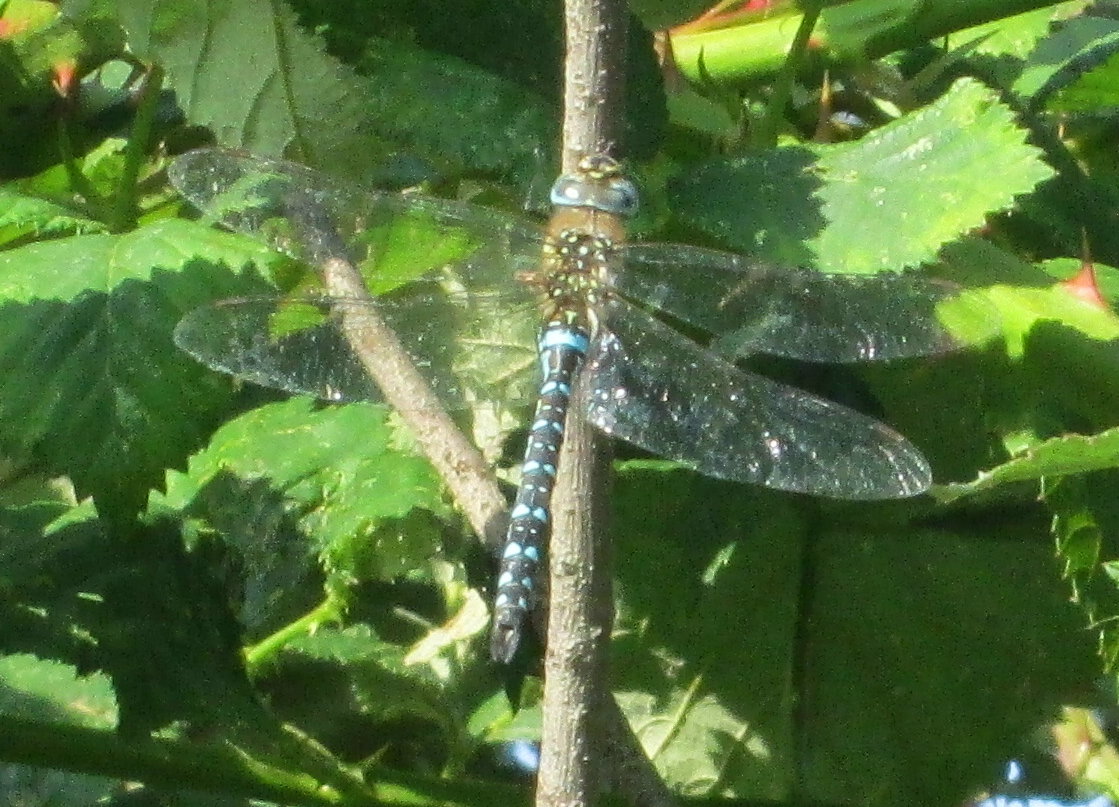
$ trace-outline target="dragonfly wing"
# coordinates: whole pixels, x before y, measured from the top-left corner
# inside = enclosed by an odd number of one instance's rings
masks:
[[[476,286],[506,284],[512,272],[531,269],[539,262],[543,237],[539,229],[506,214],[473,205],[415,195],[370,191],[344,184],[302,165],[218,149],[201,149],[181,155],[169,168],[170,181],[190,202],[229,228],[253,235],[279,251],[316,266],[331,258],[373,263],[376,279],[390,287],[453,264],[468,266]],[[487,260],[475,259],[484,251]]]
[[[713,335],[712,350],[735,357],[763,353],[819,362],[845,362],[941,354],[992,337],[998,325],[991,306],[981,295],[935,279],[896,275],[830,275],[806,269],[779,267],[725,252],[672,244],[626,245],[623,271],[614,280],[615,287],[627,296],[652,305]]]
[[[681,336],[645,312],[618,300],[611,300],[607,314],[610,329],[602,334],[588,359],[588,375],[580,393],[592,423],[604,431],[666,458],[677,460],[711,476],[796,492],[856,500],[898,498],[919,494],[931,485],[931,470],[921,453],[906,439],[878,421],[833,402],[739,369]]]
[[[209,367],[256,384],[333,401],[382,400],[381,395],[354,354],[338,323],[349,312],[374,310],[400,340],[411,359],[447,408],[465,408],[487,400],[513,405],[533,400],[536,390],[534,337],[537,319],[534,307],[511,308],[506,300],[473,295],[465,306],[458,297],[415,292],[376,301],[336,298],[249,297],[221,301],[192,311],[175,327],[174,342]]]

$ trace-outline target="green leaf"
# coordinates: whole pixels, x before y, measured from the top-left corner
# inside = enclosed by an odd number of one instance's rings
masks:
[[[1098,635],[1100,655],[1107,669],[1114,669],[1119,657],[1119,626],[1115,623],[1119,612],[1119,590],[1116,565],[1112,559],[1109,530],[1118,514],[1109,493],[1116,481],[1115,471],[1045,479],[1044,500],[1053,513],[1052,532],[1056,542],[1058,559],[1064,563],[1063,574],[1071,585],[1071,598],[1082,608],[1088,629]]]
[[[621,604],[616,621],[612,665],[618,675],[614,688],[648,754],[671,785],[687,794],[739,798],[780,799],[785,795],[794,755],[790,671],[797,611],[796,575],[806,526],[790,501],[749,487],[715,483],[678,470],[665,473],[666,462],[633,462],[622,464],[615,491],[616,569]]]
[[[244,478],[223,470],[199,488],[185,507],[185,516],[204,521],[200,536],[202,540],[212,539],[207,530],[217,531],[234,563],[229,564],[237,574],[230,599],[250,643],[284,627],[286,622],[315,605],[322,597],[322,578],[315,546],[299,528],[291,503],[265,479]],[[166,500],[153,492],[150,512],[157,513],[169,510]]]
[[[423,566],[440,550],[441,536],[433,518],[449,514],[436,476],[427,461],[396,445],[396,434],[383,407],[359,404],[320,409],[308,398],[297,397],[285,402],[264,406],[236,418],[215,433],[209,446],[190,460],[188,474],[173,472],[168,476],[165,506],[183,509],[206,486],[225,473],[247,481],[265,479],[284,494],[301,529],[329,565],[361,579],[388,579]],[[250,509],[243,515],[251,521],[237,526],[239,531],[254,532],[260,525],[250,523],[256,514]],[[262,567],[254,567],[249,574],[263,573]]]
[[[249,0],[239,0],[211,7],[203,3],[123,2],[116,4],[116,14],[136,55],[163,64],[168,80],[193,123],[212,127],[225,145],[240,145],[263,154],[278,155],[293,145],[298,152],[329,140],[329,132],[355,134],[362,121],[360,84],[350,71],[327,56],[313,38],[298,28],[293,13],[287,7]]]
[[[37,658],[28,654],[0,656],[0,714],[17,717],[30,718],[45,722],[61,722],[89,728],[114,729],[117,723],[117,708],[111,684],[103,674],[95,673],[87,677],[79,675],[73,666]]]
[[[1114,306],[1119,299],[1119,269],[1098,263],[1091,263],[1098,290],[1107,304]],[[1085,261],[1081,258],[1053,258],[1039,263],[1039,268],[1055,280],[1066,281],[1075,277],[1085,268]]]
[[[665,473],[652,462],[625,463],[616,489],[618,590],[622,601],[614,644],[615,687],[646,750],[672,785],[691,795],[726,798],[888,804],[953,804],[980,787],[1014,742],[1098,674],[1092,639],[1080,632],[1082,616],[1067,603],[1067,592],[1053,573],[1042,513],[1002,521],[1000,537],[918,529],[899,520],[906,507],[829,506],[811,510],[803,500],[703,480],[678,471]]]
[[[820,21],[820,36],[825,38],[840,57],[859,58],[871,51],[877,50],[872,43],[898,29],[913,28],[919,16],[928,4],[914,3],[904,0],[864,0],[860,2],[838,2],[823,10]]]
[[[285,649],[293,654],[319,661],[329,661],[343,666],[373,662],[377,663],[398,664],[401,658],[400,647],[383,642],[367,625],[359,625],[342,630],[327,628],[306,635],[288,644]]]
[[[1080,300],[1066,288],[1056,283],[1048,287],[1037,289],[1007,286],[992,290],[989,296],[998,306],[1008,344],[1008,351],[1012,358],[1022,355],[1028,339],[1036,337],[1036,329],[1055,322],[1092,340],[1103,341],[1119,339],[1119,324],[1111,312]]]
[[[1044,477],[1080,474],[1119,466],[1119,429],[1111,429],[1094,435],[1071,434],[1053,438],[1032,446],[1022,454],[982,472],[974,481],[964,484],[952,484],[933,488],[932,495],[941,503],[950,503],[966,496],[971,496],[1015,482],[1039,480]]]
[[[193,123],[210,127],[222,145],[243,147],[262,155],[290,157],[361,181],[375,180],[378,164],[390,154],[384,139],[403,144],[424,156],[474,170],[516,175],[526,179],[533,174],[541,154],[552,142],[556,130],[540,100],[531,93],[455,59],[386,40],[371,48],[365,68],[371,75],[362,77],[324,52],[321,41],[299,26],[288,7],[259,0],[237,0],[219,5],[164,0],[155,4],[133,0],[119,3],[117,12],[137,54],[165,65],[168,80]],[[441,102],[416,104],[417,92]]]
[[[204,547],[187,555],[176,531],[166,524],[139,530],[128,536],[110,534],[92,520],[70,522],[60,521],[37,532],[0,532],[0,575],[7,582],[0,605],[0,648],[7,652],[28,653],[73,665],[79,670],[101,670],[112,682],[112,695],[119,707],[119,729],[141,733],[182,720],[205,724],[218,721],[224,710],[253,712],[256,708],[241,667],[236,640],[238,633],[215,581],[213,552]],[[110,706],[99,706],[98,728],[116,717]],[[101,704],[111,695],[98,689]]]
[[[350,691],[362,712],[371,719],[381,721],[405,718],[419,718],[439,724],[445,729],[453,727],[452,702],[446,697],[430,669],[423,665],[405,667],[403,649],[379,639],[367,626],[357,626],[343,630],[325,629],[303,637],[287,646],[290,652],[308,659],[327,661],[340,667],[349,681]]]
[[[176,527],[165,521],[134,529],[128,536],[106,532],[93,520],[59,521],[38,534],[0,532],[0,647],[6,652],[32,653],[83,669],[98,670],[95,689],[76,687],[68,668],[57,682],[42,678],[52,668],[42,661],[31,666],[0,660],[8,702],[29,702],[27,693],[49,692],[68,709],[93,712],[79,725],[65,726],[62,704],[50,718],[39,709],[35,720],[0,713],[0,757],[67,766],[137,779],[263,795],[280,795],[301,803],[312,793],[340,785],[353,790],[354,776],[317,744],[278,723],[249,684],[244,669],[237,625],[226,606],[228,593],[220,584],[228,558],[215,541],[199,540],[186,552]],[[119,728],[114,732],[88,730],[91,720],[99,726],[112,717],[113,697],[119,705]],[[177,748],[165,742],[169,737],[190,738]],[[158,741],[146,735],[157,730],[163,735]]]
[[[366,103],[376,112],[369,123],[379,135],[423,155],[470,169],[509,176],[523,183],[536,178],[557,134],[551,107],[538,95],[456,59],[385,40],[373,40],[362,66],[369,73]],[[441,99],[441,105],[415,103],[416,88],[422,88],[427,97]]]
[[[5,188],[0,188],[0,246],[18,241],[28,236],[37,237],[103,232],[105,228],[101,224],[78,215],[63,206],[46,200],[24,195]]]
[[[1119,22],[1101,17],[1080,17],[1068,21],[1039,44],[1030,55],[1012,89],[1028,101],[1033,109],[1044,107],[1059,111],[1098,109],[1115,106],[1119,98],[1114,86],[1115,73],[1119,68]]]
[[[1012,207],[1017,194],[1026,193],[1052,174],[1037,148],[1025,142],[1026,132],[1015,125],[1012,114],[991,91],[971,80],[960,80],[936,102],[875,131],[855,143],[816,148],[815,156],[802,147],[789,147],[754,158],[710,162],[679,181],[673,191],[682,217],[730,246],[779,263],[813,265],[825,271],[857,273],[896,271],[933,260],[939,247],[984,223],[986,215]],[[1000,182],[985,181],[996,172]]]
[[[306,681],[309,692],[287,704],[289,717],[321,737],[334,738],[342,726],[361,726],[364,733],[383,738],[376,743],[382,758],[405,754],[414,762],[459,767],[478,743],[467,729],[462,694],[446,686],[447,663],[408,665],[404,660],[405,649],[380,638],[366,625],[357,625],[342,629],[326,627],[295,639],[284,647],[283,668],[287,680]]]
[[[442,0],[415,0],[371,6],[361,0],[338,0],[329,4],[300,0],[294,4],[304,26],[322,32],[331,53],[354,66],[378,90],[392,90],[377,97],[385,108],[373,107],[374,127],[394,127],[397,120],[424,120],[421,126],[411,127],[402,139],[437,164],[459,157],[465,137],[480,154],[493,153],[515,162],[513,174],[521,183],[533,182],[535,191],[543,191],[558,166],[554,146],[557,141],[565,39],[562,18],[549,3],[538,0],[513,0],[498,4],[484,0],[459,7],[459,14],[448,14]],[[624,133],[620,138],[630,159],[650,159],[663,140],[665,120],[661,74],[650,32],[632,20],[624,58],[619,60],[625,72]],[[382,70],[387,54],[392,60],[409,50],[421,55],[428,65],[415,73],[401,63]],[[445,140],[451,148],[442,154],[425,145],[433,137]],[[462,98],[449,110],[442,102],[451,98]],[[475,127],[485,130],[488,136],[476,138]],[[415,87],[432,88],[417,97]],[[473,160],[468,149],[466,164]]]
[[[1068,592],[1054,574],[1051,543],[1043,537],[1045,518],[1004,519],[997,536],[911,530],[870,533],[864,529],[831,530],[813,543],[809,563],[812,587],[803,617],[806,685],[802,691],[804,787],[823,803],[844,800],[865,804],[957,804],[979,789],[1021,738],[1052,715],[1053,706],[1075,698],[1100,672],[1093,639],[1081,632],[1082,616],[1068,601]]]
[[[1050,111],[1064,113],[1083,113],[1096,114],[1102,111],[1112,111],[1119,106],[1119,91],[1116,86],[1119,81],[1119,53],[1112,53],[1110,57],[1101,65],[1087,72],[1068,86],[1056,91],[1045,107]]]
[[[1090,4],[1090,0],[1067,0],[1063,2],[1050,4],[1009,17],[1002,17],[952,34],[950,40],[953,45],[961,46],[975,41],[975,53],[994,57],[1008,57],[1007,61],[1016,64],[1015,74],[1022,67],[1016,62],[1026,59],[1036,47],[1038,42],[1049,35],[1055,20],[1071,17],[1079,13]]]
[[[229,405],[229,386],[218,384],[171,343],[171,330],[183,314],[211,298],[216,287],[228,294],[261,287],[212,268],[227,259],[238,268],[265,250],[245,251],[245,243],[183,222],[167,221],[125,236],[91,235],[35,244],[0,254],[0,367],[3,371],[0,387],[0,440],[15,456],[41,462],[50,473],[70,475],[80,496],[94,495],[103,514],[128,515],[141,507],[149,488],[161,483],[165,467],[179,465],[204,438],[214,412]]]

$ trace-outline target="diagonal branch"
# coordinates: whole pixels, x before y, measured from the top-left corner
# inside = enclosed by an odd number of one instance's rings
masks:
[[[491,547],[499,547],[504,538],[504,515],[507,504],[486,461],[450,418],[428,383],[417,370],[395,334],[372,306],[339,303],[342,330],[353,351],[390,404],[413,431],[423,451],[446,484],[458,508],[464,513],[475,532]],[[328,294],[335,297],[369,303],[371,298],[357,270],[340,249],[320,267]]]

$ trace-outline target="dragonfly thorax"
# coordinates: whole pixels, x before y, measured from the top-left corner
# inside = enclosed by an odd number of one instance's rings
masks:
[[[570,229],[561,231],[556,238],[548,240],[544,248],[545,259],[539,272],[529,280],[543,290],[545,297],[545,316],[552,321],[578,321],[593,334],[597,328],[597,309],[603,304],[611,259],[615,252],[614,242],[606,236]]]

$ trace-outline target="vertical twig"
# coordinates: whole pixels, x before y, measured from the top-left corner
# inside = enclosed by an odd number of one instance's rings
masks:
[[[599,538],[605,524],[603,484],[609,480],[593,432],[576,406],[568,414],[554,509],[554,525],[550,548],[550,605],[546,655],[541,760],[536,801],[537,807],[577,807],[588,804],[602,787],[601,753],[591,743],[603,734],[598,726],[607,693],[605,651],[609,638],[612,606],[609,569],[602,552],[606,542]],[[566,52],[564,78],[563,170],[573,171],[583,155],[613,152],[622,116],[624,64],[627,19],[625,5],[619,0],[565,0]]]
[[[563,171],[572,172],[585,154],[614,153],[622,127],[624,112],[624,81],[628,18],[625,4],[619,0],[565,0],[565,27],[567,47],[564,74]]]
[[[622,792],[630,803],[652,807],[673,804],[672,797],[652,766],[609,691],[606,654],[612,623],[611,580],[605,534],[609,479],[606,452],[595,444],[594,433],[577,407],[570,408],[553,513],[554,526],[549,554],[551,573],[541,762],[536,803],[542,807],[587,805],[607,782]],[[584,154],[614,153],[624,118],[624,84],[628,13],[622,0],[565,0],[566,52],[564,78],[563,170],[570,173]]]
[[[611,581],[605,532],[609,476],[605,451],[596,445],[594,434],[576,406],[569,413],[554,512],[554,528],[550,550],[551,600],[547,646],[541,762],[536,805],[575,807],[588,804],[607,781],[616,786],[635,804],[666,805],[673,801],[609,693],[606,654],[612,623]],[[583,155],[614,152],[623,121],[627,10],[621,0],[565,0],[566,52],[565,65],[563,171],[571,172]]]

